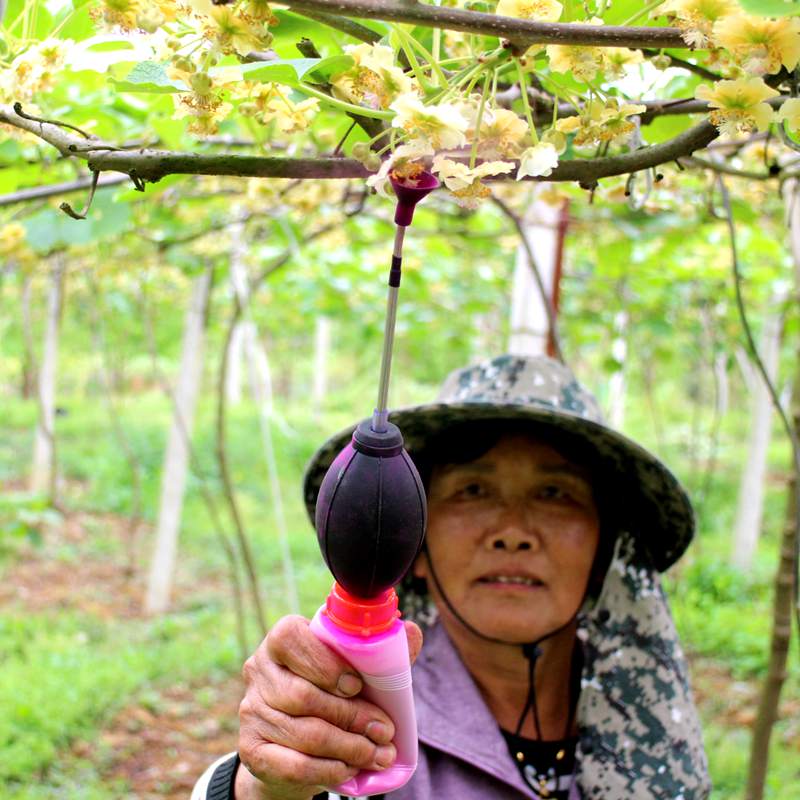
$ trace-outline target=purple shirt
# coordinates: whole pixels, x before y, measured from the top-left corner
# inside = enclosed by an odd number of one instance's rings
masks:
[[[476,685],[441,625],[436,625],[427,631],[423,648],[413,670],[414,691],[420,746],[420,755],[417,771],[407,785],[389,794],[386,800],[512,800],[516,798],[538,798],[537,794],[525,784],[494,718],[484,701]],[[581,800],[577,787],[573,784],[569,800]]]

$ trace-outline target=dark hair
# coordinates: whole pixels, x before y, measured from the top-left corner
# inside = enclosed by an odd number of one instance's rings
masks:
[[[463,464],[476,460],[492,449],[504,435],[529,435],[552,447],[567,459],[588,469],[600,523],[600,537],[587,590],[589,596],[596,597],[599,593],[611,560],[619,526],[616,498],[611,494],[607,473],[593,448],[580,437],[541,423],[513,420],[488,420],[454,425],[427,439],[422,446],[412,449],[410,455],[418,470],[426,492],[429,488],[434,467],[452,464]],[[418,593],[424,589],[419,580],[407,578],[402,582],[405,589]]]

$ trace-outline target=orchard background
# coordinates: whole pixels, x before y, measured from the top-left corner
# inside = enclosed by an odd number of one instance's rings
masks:
[[[207,763],[236,745],[240,663],[279,615],[314,612],[329,584],[299,489],[304,462],[331,433],[371,413],[378,375],[394,206],[384,195],[390,173],[410,180],[432,169],[444,186],[422,204],[407,235],[390,406],[429,401],[451,368],[503,352],[552,352],[596,391],[611,422],[671,464],[692,495],[698,514],[698,540],[666,579],[701,712],[716,798],[794,800],[800,792],[800,687],[793,617],[797,616],[800,220],[799,8],[794,0],[484,0],[422,3],[397,0],[241,0],[217,6],[203,0],[0,0],[0,702],[0,785],[6,798],[184,797]]]

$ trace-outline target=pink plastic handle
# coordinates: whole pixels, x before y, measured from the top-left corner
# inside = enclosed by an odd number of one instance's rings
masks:
[[[388,631],[364,637],[346,632],[337,627],[324,612],[324,605],[310,622],[310,629],[317,637],[340,655],[358,671],[364,682],[361,696],[383,709],[395,724],[395,736],[393,742],[397,751],[395,762],[387,769],[378,771],[364,770],[343,784],[333,788],[338,793],[351,796],[365,796],[388,793],[402,786],[410,780],[417,766],[418,746],[416,719],[413,697],[407,638],[402,622],[397,618]]]

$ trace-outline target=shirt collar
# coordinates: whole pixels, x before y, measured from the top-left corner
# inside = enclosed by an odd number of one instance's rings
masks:
[[[511,786],[527,797],[536,798],[535,794],[523,781],[516,764],[512,760],[497,723],[483,699],[479,690],[441,624],[437,624],[425,631],[425,643],[414,666],[413,681],[419,738],[421,742],[473,765]]]

